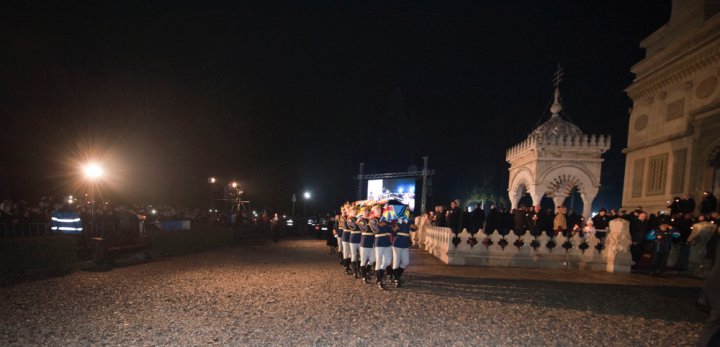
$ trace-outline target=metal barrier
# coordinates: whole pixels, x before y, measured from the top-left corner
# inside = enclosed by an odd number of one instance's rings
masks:
[[[14,223],[10,224],[4,223],[0,223],[0,237],[10,238],[11,237],[38,237],[47,236],[51,235],[50,230],[50,223]]]

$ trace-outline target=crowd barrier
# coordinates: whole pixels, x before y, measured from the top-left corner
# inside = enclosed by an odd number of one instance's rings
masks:
[[[613,272],[630,272],[633,263],[630,251],[631,241],[628,221],[621,219],[612,220],[605,238],[599,238],[594,235],[585,237],[578,233],[568,237],[560,235],[552,237],[543,232],[538,237],[534,236],[528,231],[519,236],[512,231],[503,236],[496,230],[487,235],[481,231],[473,235],[464,229],[456,235],[448,228],[432,226],[422,217],[415,221],[419,227],[415,237],[420,247],[448,265],[470,265],[502,267],[551,268],[569,268]],[[717,229],[715,224],[705,222],[694,224],[688,243],[690,254],[686,272],[693,275],[703,277],[709,269],[709,263],[706,257],[707,243]]]

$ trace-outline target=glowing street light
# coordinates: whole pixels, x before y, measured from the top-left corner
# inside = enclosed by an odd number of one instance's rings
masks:
[[[91,196],[90,197],[91,202],[90,206],[91,210],[91,228],[92,236],[95,236],[96,227],[95,222],[95,183],[104,173],[103,168],[97,163],[90,162],[86,164],[83,168],[83,173],[87,180],[91,182],[90,187]]]
[[[237,188],[238,184],[237,182],[232,182],[231,184],[232,188]]]
[[[98,164],[94,163],[89,163],[84,166],[83,171],[85,175],[85,177],[91,180],[95,180],[99,178],[103,175],[103,171],[102,167]]]
[[[212,184],[216,182],[216,178],[214,177],[210,177],[208,180],[208,182]]]
[[[303,217],[305,218],[307,217],[306,212],[306,207],[307,199],[308,201],[311,197],[311,193],[309,191],[305,191],[303,195],[304,198],[303,203]]]

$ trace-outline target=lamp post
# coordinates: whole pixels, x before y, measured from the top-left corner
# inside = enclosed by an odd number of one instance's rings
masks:
[[[303,200],[303,215],[304,219],[307,219],[306,210],[306,205],[307,201],[311,198],[311,193],[307,191],[305,191],[303,195],[304,199]]]
[[[85,178],[89,181],[90,187],[91,226],[91,230],[92,236],[95,236],[95,230],[96,232],[95,223],[95,186],[104,173],[102,168],[99,164],[95,163],[89,163],[84,166],[83,171]]]
[[[297,194],[293,194],[292,199],[291,197],[292,205],[292,210],[291,219],[294,218],[295,218],[295,204],[297,200],[296,195]]]
[[[209,185],[210,189],[210,196],[211,200],[210,211],[210,223],[211,225],[214,219],[213,217],[214,209],[214,190],[216,181],[216,177],[209,177],[208,180]]]

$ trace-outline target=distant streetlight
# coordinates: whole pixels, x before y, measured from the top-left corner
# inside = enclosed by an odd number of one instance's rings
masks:
[[[303,203],[303,217],[305,218],[307,217],[306,212],[306,202],[311,198],[311,194],[309,191],[305,191],[303,195],[304,196]]]
[[[231,184],[232,188],[237,188],[238,184],[237,182],[232,182]]]
[[[214,177],[210,177],[208,180],[208,182],[212,184],[215,183],[216,183],[216,178]]]

